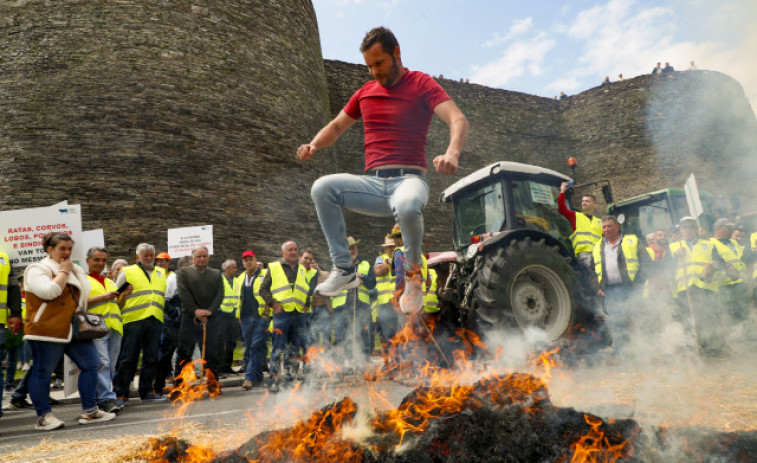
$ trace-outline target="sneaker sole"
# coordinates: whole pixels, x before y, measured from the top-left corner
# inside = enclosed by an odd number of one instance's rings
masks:
[[[320,290],[316,287],[315,293],[324,296],[331,297],[335,297],[341,294],[343,290],[348,289],[352,289],[358,287],[360,283],[356,276],[355,278],[337,290],[333,291],[325,292]]]
[[[34,428],[35,430],[48,431],[54,430],[57,429],[62,428],[66,425],[63,423],[59,423],[59,424],[43,426],[35,425]]]
[[[84,425],[96,423],[100,422],[104,422],[112,420],[115,418],[115,414],[112,414],[112,416],[108,416],[96,419],[84,419],[80,418],[78,421],[80,425]]]

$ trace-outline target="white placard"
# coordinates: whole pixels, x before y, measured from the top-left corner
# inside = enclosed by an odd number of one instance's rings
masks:
[[[46,256],[45,252],[42,248],[41,240],[48,232],[65,232],[72,236],[75,243],[72,254],[72,260],[79,265],[84,264],[84,257],[87,251],[80,244],[83,239],[81,221],[81,205],[72,205],[62,202],[53,206],[5,211],[0,212],[0,248],[9,255],[11,262],[16,269],[22,269],[32,263],[40,260]]]
[[[79,370],[77,366],[68,356],[64,354],[64,364],[63,368],[64,374],[63,383],[64,381],[64,396],[68,397],[78,392],[78,384]]]
[[[203,226],[188,227],[169,229],[167,231],[168,254],[173,258],[176,258],[191,255],[191,251],[195,246],[203,245],[208,248],[209,255],[213,255],[213,225],[205,225]]]
[[[529,182],[529,186],[531,194],[532,200],[535,203],[542,204],[546,205],[550,207],[555,207],[556,203],[554,198],[552,195],[551,187],[540,183]]]
[[[685,183],[684,188],[685,193],[689,209],[690,216],[696,219],[704,212],[694,174],[692,173]]]

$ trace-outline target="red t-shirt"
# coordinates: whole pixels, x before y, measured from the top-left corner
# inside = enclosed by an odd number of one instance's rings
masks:
[[[364,133],[365,171],[384,165],[392,164],[413,165],[427,169],[427,163],[425,150],[428,132],[434,109],[439,104],[450,99],[445,90],[433,79],[425,73],[405,69],[405,73],[398,83],[389,88],[383,87],[374,80],[367,83],[353,95],[343,109],[347,115],[354,119],[363,119]]]

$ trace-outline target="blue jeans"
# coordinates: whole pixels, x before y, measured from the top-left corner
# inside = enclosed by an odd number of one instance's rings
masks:
[[[272,377],[278,376],[278,361],[280,356],[287,356],[290,349],[287,345],[297,346],[297,340],[298,320],[299,312],[295,311],[289,312],[273,313],[273,342],[270,366],[270,373]]]
[[[267,351],[267,341],[268,329],[270,318],[246,316],[247,317],[240,317],[240,323],[242,331],[242,335],[245,345],[245,350],[248,354],[245,366],[245,380],[256,382],[263,380],[263,366],[265,362]]]
[[[428,200],[429,189],[425,177],[413,175],[405,175],[401,177],[385,178],[347,174],[332,174],[317,179],[312,186],[311,193],[322,229],[329,247],[331,259],[337,267],[352,267],[352,258],[348,248],[346,228],[343,212],[344,208],[369,216],[380,217],[393,216],[402,229],[402,236],[409,265],[421,265],[421,247],[424,230],[422,211]]]
[[[29,394],[38,416],[41,417],[45,414],[51,412],[49,401],[50,382],[53,371],[64,353],[76,364],[80,371],[78,381],[78,388],[81,400],[82,409],[88,411],[94,409],[97,404],[97,393],[96,389],[98,368],[101,363],[95,347],[92,341],[72,341],[68,344],[42,341],[29,341],[32,351],[32,356],[34,364],[29,380]]]
[[[121,346],[122,336],[112,328],[106,336],[93,340],[93,342],[97,350],[100,361],[100,366],[98,370],[97,385],[97,393],[98,403],[101,404],[108,400],[116,400],[117,396],[112,389],[112,378],[115,376],[116,366]]]

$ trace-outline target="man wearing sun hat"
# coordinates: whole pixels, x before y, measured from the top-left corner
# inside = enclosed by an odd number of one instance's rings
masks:
[[[356,291],[351,291],[347,289],[342,290],[340,294],[332,299],[332,304],[334,311],[336,345],[348,339],[347,335],[353,331],[353,315],[357,331],[356,335],[360,334],[362,351],[367,356],[371,354],[373,339],[370,338],[370,324],[371,320],[370,297],[369,293],[376,285],[376,277],[373,269],[367,260],[361,258],[358,253],[358,245],[360,241],[350,236],[348,240],[348,247],[351,254],[353,267],[359,281]],[[343,348],[350,346],[351,342],[343,343]],[[353,314],[353,307],[356,303],[356,313]],[[356,293],[357,301],[354,300]]]
[[[392,266],[394,250],[396,245],[395,240],[390,234],[385,237],[385,241],[381,244],[382,254],[378,256],[374,264],[374,271],[376,275],[376,288],[377,292],[376,307],[375,307],[378,329],[383,338],[382,347],[383,351],[386,347],[386,343],[396,334],[398,326],[398,315],[392,304],[392,300],[395,294],[395,279],[392,273]]]

